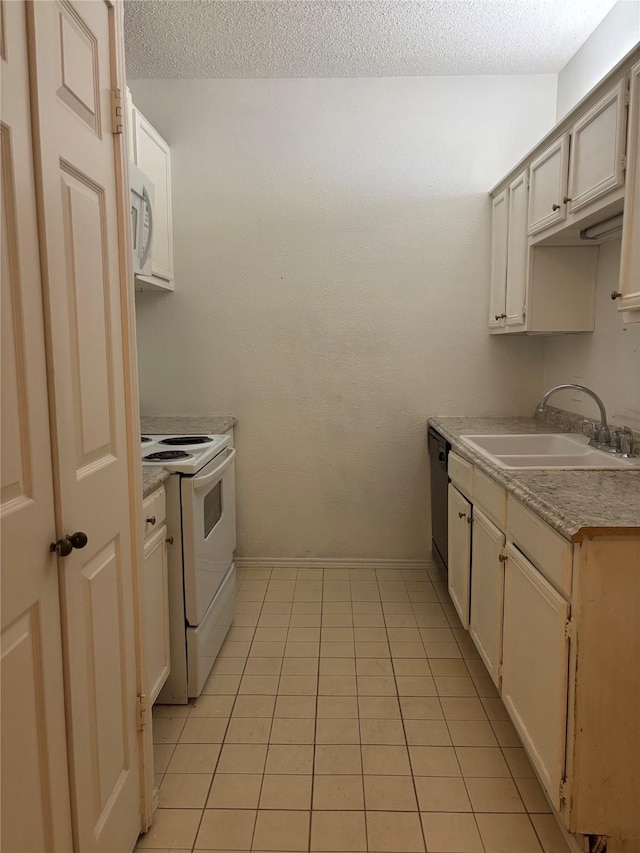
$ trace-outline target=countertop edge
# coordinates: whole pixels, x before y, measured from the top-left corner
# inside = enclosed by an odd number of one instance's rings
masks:
[[[235,427],[238,422],[236,417],[228,415],[222,416],[186,416],[164,415],[141,415],[141,433],[161,434],[182,433],[187,435],[200,433],[217,434],[222,434]]]
[[[580,523],[564,514],[558,506],[551,504],[534,489],[517,479],[514,475],[493,464],[485,457],[479,454],[456,433],[449,430],[443,421],[448,420],[446,416],[428,418],[428,425],[433,427],[450,443],[453,450],[504,488],[510,494],[522,503],[568,541],[578,543],[586,538],[612,536],[629,536],[640,535],[640,526],[631,525],[623,526],[616,526],[609,524],[596,525]],[[545,431],[550,433],[568,431],[550,421],[545,421]],[[522,417],[509,420],[528,421],[533,425],[541,422],[537,419]],[[625,472],[624,475],[633,475],[633,471]]]
[[[166,468],[154,466],[146,466],[142,468],[142,489],[143,499],[145,499],[160,487],[171,474]]]

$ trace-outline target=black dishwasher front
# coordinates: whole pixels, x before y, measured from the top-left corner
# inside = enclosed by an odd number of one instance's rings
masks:
[[[430,457],[432,543],[432,553],[437,563],[446,569],[448,565],[448,475],[447,471],[448,455],[451,445],[432,427],[428,428],[428,449]]]

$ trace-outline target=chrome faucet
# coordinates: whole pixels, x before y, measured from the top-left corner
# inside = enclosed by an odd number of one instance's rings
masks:
[[[555,393],[559,391],[572,389],[581,391],[591,397],[597,403],[600,413],[600,428],[591,423],[592,429],[590,433],[590,437],[589,444],[600,449],[616,452],[617,448],[611,446],[611,434],[608,425],[607,415],[604,403],[597,394],[587,387],[572,383],[568,384],[563,384],[553,387],[544,394],[535,412],[541,414],[545,412],[549,398]]]

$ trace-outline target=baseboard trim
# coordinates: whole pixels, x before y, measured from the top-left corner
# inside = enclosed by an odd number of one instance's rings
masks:
[[[267,557],[236,557],[235,561],[237,568],[265,568],[284,569],[288,568],[327,569],[387,569],[411,571],[428,569],[437,567],[436,563],[432,560],[369,559],[365,558],[347,558],[283,557],[279,558]]]

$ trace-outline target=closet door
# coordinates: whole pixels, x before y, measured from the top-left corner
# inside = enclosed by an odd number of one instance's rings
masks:
[[[50,358],[58,536],[81,530],[89,538],[86,546],[59,560],[60,569],[74,847],[83,853],[132,850],[140,828],[140,792],[136,718],[136,663],[134,638],[133,573],[125,401],[128,378],[122,327],[115,148],[111,124],[111,89],[117,79],[117,9],[102,0],[78,2],[51,0],[28,5],[35,64],[40,182],[42,260]]]
[[[57,562],[50,549],[55,527],[45,352],[31,132],[25,3],[1,1],[0,6],[1,123],[0,130],[1,183],[1,460],[0,514],[2,551],[1,628],[1,728],[2,824],[0,849],[16,853],[39,851],[69,851],[72,847],[65,730],[63,670]]]

